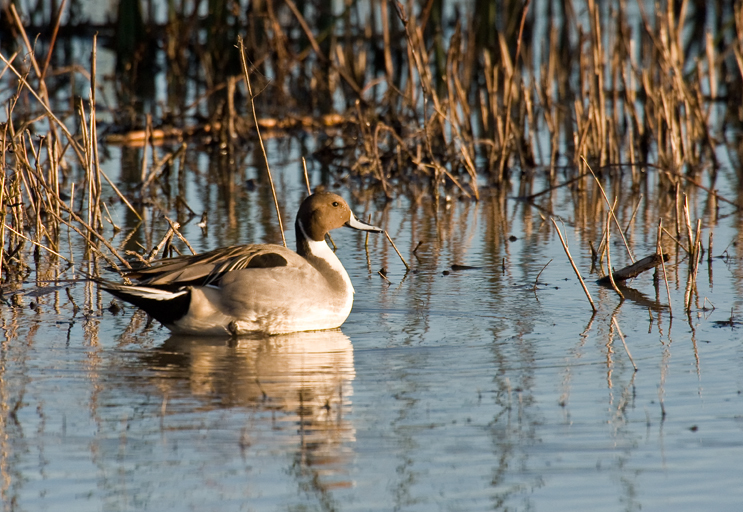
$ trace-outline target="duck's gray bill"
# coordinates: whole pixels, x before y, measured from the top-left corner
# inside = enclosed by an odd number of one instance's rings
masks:
[[[374,232],[384,232],[381,228],[359,221],[352,213],[350,219],[345,225],[352,228],[359,230]]]

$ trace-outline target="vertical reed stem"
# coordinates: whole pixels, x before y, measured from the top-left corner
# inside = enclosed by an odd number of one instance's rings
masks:
[[[280,210],[273,180],[265,148],[261,134],[255,109],[254,98],[247,65],[242,37],[238,35],[238,46],[240,53],[241,64],[245,80],[247,86],[251,109],[261,149],[263,154],[269,181],[272,193],[282,239],[284,247],[287,247]]]

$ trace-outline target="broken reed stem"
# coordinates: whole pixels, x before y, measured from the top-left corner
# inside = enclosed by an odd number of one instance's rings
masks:
[[[177,237],[185,244],[193,255],[196,255],[197,253],[185,237],[180,232],[178,228],[181,226],[176,222],[169,218],[170,217],[165,216],[166,221],[169,223],[170,227],[174,232]]]
[[[638,371],[638,367],[636,365],[627,345],[623,334],[616,319],[616,317],[612,317],[612,322],[617,331],[617,335],[618,334],[633,367],[635,372]]]
[[[549,218],[552,222],[557,232],[565,252],[574,271],[579,280],[585,294],[594,312],[598,310],[597,309],[588,289],[572,257],[570,253],[566,242],[560,230],[555,221],[554,217]]]
[[[276,211],[282,240],[284,247],[287,247],[286,239],[284,233],[283,223],[281,218],[281,214],[274,184],[265,148],[261,134],[255,107],[254,98],[247,65],[242,37],[238,35],[238,45],[242,70],[244,75],[245,82],[247,86],[251,109],[260,146],[262,151]]]
[[[392,283],[382,271],[381,270],[377,272],[379,276],[383,278],[390,286]]]
[[[554,259],[550,259],[542,268],[539,272],[535,279],[533,290],[535,293],[535,297],[539,278],[543,272],[547,267],[553,260]]]
[[[391,238],[388,232],[386,230],[384,231],[385,235],[391,244],[401,260],[406,268],[406,272],[411,270],[411,268],[406,261],[400,252],[397,248],[394,242]]]

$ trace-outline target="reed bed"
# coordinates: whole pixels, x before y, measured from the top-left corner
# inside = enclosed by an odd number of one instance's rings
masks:
[[[685,311],[693,306],[704,226],[685,199],[705,197],[714,213],[720,204],[740,209],[741,166],[731,180],[739,190],[717,190],[720,152],[727,150],[729,161],[739,162],[738,148],[725,139],[743,124],[740,92],[743,88],[743,13],[740,2],[661,2],[648,12],[643,2],[537,1],[480,2],[455,6],[442,2],[347,2],[339,13],[322,3],[266,2],[231,11],[221,2],[209,2],[210,12],[194,11],[191,3],[174,6],[163,20],[147,19],[134,3],[121,0],[118,18],[106,25],[85,27],[100,34],[88,36],[71,22],[62,24],[67,2],[20,14],[13,3],[2,9],[11,28],[0,42],[0,92],[5,112],[2,128],[1,261],[4,284],[20,281],[41,258],[75,263],[69,237],[85,244],[86,272],[97,275],[100,263],[117,268],[179,250],[179,221],[195,215],[180,190],[192,149],[233,154],[254,151],[262,136],[314,134],[318,141],[309,163],[329,170],[334,179],[383,202],[400,194],[418,203],[431,197],[435,205],[453,198],[476,201],[491,197],[505,203],[504,192],[518,179],[518,197],[547,216],[554,216],[553,193],[566,186],[573,198],[575,226],[598,244],[599,274],[611,275],[609,231],[626,239],[639,208],[656,201],[663,227],[658,227],[658,252],[689,260]],[[115,143],[137,148],[138,188],[124,190],[100,168],[102,146]],[[148,237],[141,250],[132,251],[127,242],[152,210],[170,215],[164,239]],[[109,107],[97,72],[99,44],[116,54],[115,75],[104,79],[113,83],[117,108]],[[135,226],[116,226],[107,207],[112,198],[126,206]],[[226,164],[215,171],[228,193],[242,178],[240,171]],[[164,101],[146,113],[145,104],[153,99],[152,79],[159,71],[165,80]],[[70,48],[69,41],[91,42],[86,60]],[[158,69],[156,52],[163,51],[166,65]],[[608,212],[605,222],[594,223],[598,212]],[[629,260],[634,260],[630,244],[625,240]]]

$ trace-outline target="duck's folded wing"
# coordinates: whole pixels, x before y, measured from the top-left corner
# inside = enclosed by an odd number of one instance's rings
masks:
[[[154,262],[151,266],[134,270],[128,273],[127,277],[137,280],[144,285],[167,288],[175,288],[183,286],[202,286],[216,282],[227,272],[249,268],[267,268],[287,266],[299,256],[292,251],[276,245],[244,245],[217,249],[203,254],[165,259]]]

